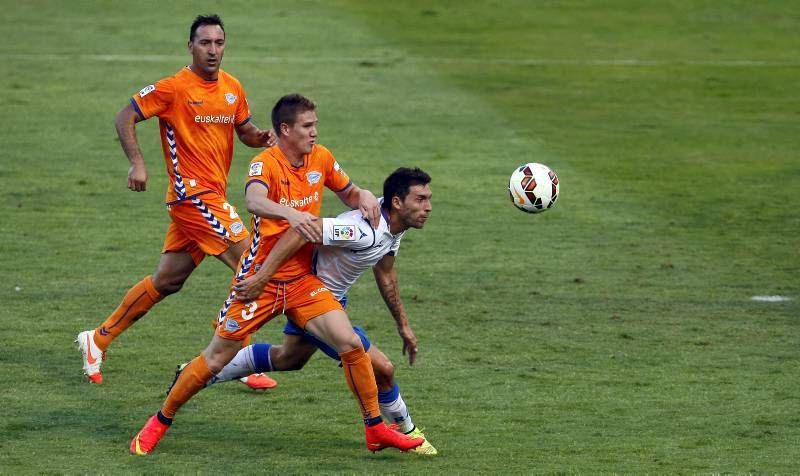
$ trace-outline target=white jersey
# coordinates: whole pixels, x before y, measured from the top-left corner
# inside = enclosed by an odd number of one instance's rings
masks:
[[[372,267],[386,255],[396,255],[404,232],[394,235],[390,233],[385,211],[381,207],[381,217],[379,226],[376,230],[361,215],[360,210],[354,210],[343,213],[335,218],[323,218],[323,246],[317,248],[314,264],[316,274],[337,299],[343,298],[362,273]]]

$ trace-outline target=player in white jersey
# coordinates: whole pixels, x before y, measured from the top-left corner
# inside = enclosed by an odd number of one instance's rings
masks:
[[[403,343],[403,354],[408,353],[409,363],[413,365],[417,355],[417,340],[411,328],[400,297],[394,263],[402,237],[408,228],[422,229],[431,212],[430,176],[419,169],[399,168],[384,181],[384,197],[381,201],[382,218],[376,230],[356,211],[346,212],[335,218],[324,218],[316,222],[322,237],[322,246],[317,249],[315,259],[315,272],[328,289],[346,308],[346,293],[365,270],[372,268],[380,292],[395,321]],[[243,348],[237,355],[209,384],[231,380],[256,372],[300,370],[318,349],[333,359],[340,360],[337,352],[329,345],[287,320],[282,345],[260,343]],[[379,392],[379,402],[382,414],[398,426],[398,430],[416,437],[424,437],[421,430],[413,424],[394,377],[394,366],[386,355],[372,343],[360,327],[354,326],[355,331],[372,361]],[[284,253],[288,256],[306,240],[290,230],[275,246],[273,253]],[[258,295],[265,283],[245,280],[236,287],[237,299],[247,301]],[[434,456],[438,451],[427,441],[412,452]]]

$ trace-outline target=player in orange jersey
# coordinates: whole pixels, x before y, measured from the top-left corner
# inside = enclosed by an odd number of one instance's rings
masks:
[[[320,214],[323,186],[333,190],[345,204],[361,211],[374,227],[380,222],[380,209],[375,196],[353,184],[327,148],[316,144],[316,105],[303,96],[294,94],[282,97],[272,110],[272,121],[279,143],[258,155],[251,161],[246,188],[247,209],[253,214],[253,234],[249,251],[242,256],[230,293],[219,314],[217,330],[208,347],[185,367],[176,380],[159,412],[150,418],[130,443],[130,452],[144,456],[152,451],[166,432],[180,407],[203,388],[209,379],[223,369],[242,347],[243,340],[277,315],[284,314],[299,327],[315,335],[338,351],[347,383],[359,404],[364,420],[367,446],[372,452],[391,446],[406,451],[423,444],[425,439],[408,437],[386,426],[382,419],[378,403],[378,392],[371,362],[340,303],[311,271],[313,244],[308,242],[294,254],[273,247],[290,227],[313,242],[320,240],[318,227],[314,226]],[[257,273],[266,273],[272,277],[257,298],[248,302],[237,301],[233,285]]]
[[[129,290],[118,307],[97,329],[81,332],[76,340],[83,355],[84,372],[91,383],[102,383],[100,367],[111,342],[167,295],[178,292],[193,271],[207,255],[213,255],[235,270],[240,256],[247,249],[249,234],[238,214],[226,199],[227,178],[233,155],[233,137],[234,131],[243,143],[252,147],[265,147],[275,142],[270,131],[257,128],[252,122],[244,90],[238,80],[220,68],[225,48],[224,22],[216,15],[197,17],[190,27],[188,49],[192,56],[192,64],[173,75],[141,89],[117,115],[115,124],[122,147],[131,164],[128,175],[128,189],[138,192],[145,191],[148,175],[135,132],[136,123],[155,116],[159,118],[160,134],[169,182],[165,201],[172,221],[167,232],[160,260],[156,270]],[[249,376],[246,383],[255,388],[268,388],[276,384],[267,376]]]

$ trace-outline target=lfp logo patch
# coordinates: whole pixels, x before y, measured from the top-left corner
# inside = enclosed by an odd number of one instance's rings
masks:
[[[356,225],[333,225],[333,240],[338,241],[356,241],[355,231],[356,233]]]
[[[248,174],[250,177],[263,175],[262,174],[263,166],[263,162],[255,162],[250,164],[249,174]]]
[[[140,90],[139,95],[141,98],[145,97],[145,96],[156,89],[155,85],[151,84]]]
[[[227,102],[229,105],[233,105],[235,102],[237,98],[235,95],[229,92],[225,94],[225,98]]]
[[[321,172],[316,171],[312,171],[308,173],[307,174],[307,179],[310,185],[313,185],[319,182],[322,176]]]

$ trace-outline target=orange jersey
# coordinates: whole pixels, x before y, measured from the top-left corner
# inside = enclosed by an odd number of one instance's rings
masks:
[[[330,151],[322,145],[314,145],[311,151],[304,159],[304,164],[300,167],[293,167],[283,154],[278,146],[270,147],[251,160],[246,186],[254,182],[262,183],[268,188],[267,197],[271,201],[320,217],[323,186],[335,192],[344,191],[351,183],[349,177],[341,168]],[[249,260],[245,259],[245,264],[249,269],[241,269],[239,274],[243,276],[256,271],[280,237],[290,226],[287,220],[270,219],[254,216],[252,226],[253,230]],[[279,269],[272,278],[276,280],[290,280],[298,276],[311,272],[313,244],[307,243]]]
[[[163,153],[170,182],[166,194],[166,201],[170,203],[182,201],[209,190],[225,196],[228,174],[233,155],[233,136],[235,127],[250,121],[251,116],[242,85],[232,76],[220,69],[217,81],[206,81],[189,68],[185,68],[172,76],[161,80],[144,88],[131,98],[131,104],[143,120],[158,115]]]

